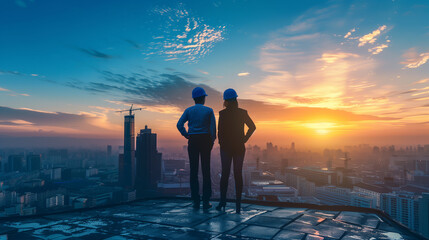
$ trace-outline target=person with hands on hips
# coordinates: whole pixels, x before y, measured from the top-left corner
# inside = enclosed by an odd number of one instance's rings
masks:
[[[219,112],[218,136],[220,147],[220,151],[222,170],[220,185],[220,190],[221,196],[219,204],[215,209],[220,210],[225,209],[226,203],[226,197],[228,185],[228,181],[231,169],[231,163],[233,166],[236,194],[236,213],[241,213],[241,200],[243,184],[242,174],[242,170],[245,153],[245,144],[249,139],[256,129],[255,124],[249,116],[247,111],[238,107],[237,94],[235,90],[230,88],[230,89],[225,90],[223,97],[224,97],[224,109]],[[247,125],[248,129],[245,135],[244,133],[244,125]]]
[[[204,106],[206,96],[208,96],[203,88],[197,87],[192,90],[192,98],[194,99],[195,105],[186,109],[180,118],[177,124],[178,131],[188,140],[188,150],[190,169],[190,177],[191,197],[193,201],[193,205],[194,209],[200,209],[200,200],[198,174],[200,159],[203,178],[203,192],[202,197],[203,205],[203,209],[208,209],[212,207],[209,201],[212,193],[211,185],[210,164],[211,151],[216,137],[216,122],[213,110],[212,108]],[[183,126],[188,121],[188,130]]]

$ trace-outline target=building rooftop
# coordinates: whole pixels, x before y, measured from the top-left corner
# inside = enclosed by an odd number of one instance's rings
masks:
[[[372,191],[379,193],[388,193],[392,191],[388,188],[382,185],[370,184],[362,182],[358,183],[355,186]]]
[[[225,212],[220,212],[213,209],[206,211],[200,210],[196,211],[192,209],[190,201],[182,198],[160,198],[162,199],[141,200],[130,203],[94,209],[82,210],[33,217],[9,218],[0,220],[0,239],[89,239],[93,240],[102,239],[235,239],[341,239],[345,240],[358,239],[423,239],[417,235],[391,219],[381,212],[376,210],[351,207],[331,206],[320,206],[307,204],[287,203],[271,203],[252,201],[247,201],[242,204],[243,209],[241,215],[234,214],[235,203],[228,203],[229,207]]]

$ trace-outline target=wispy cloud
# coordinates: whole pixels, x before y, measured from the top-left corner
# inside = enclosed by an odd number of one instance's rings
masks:
[[[354,28],[348,32],[344,37],[345,38],[349,38],[354,31],[355,33],[356,29]]]
[[[418,54],[415,48],[412,48],[408,50],[403,56],[405,59],[406,60],[400,63],[406,66],[403,67],[405,68],[417,68],[426,63],[429,59],[429,52],[422,53]]]
[[[351,53],[341,52],[337,53],[323,53],[321,58],[315,59],[318,61],[323,61],[327,63],[334,63],[338,61],[339,60],[351,57],[355,57],[353,58],[359,57],[359,55]]]
[[[422,79],[413,83],[414,84],[422,84],[428,82],[429,82],[429,78],[424,78],[426,79]]]
[[[78,50],[93,57],[105,59],[109,59],[114,57],[113,56],[99,51],[98,50],[82,48],[77,48],[77,50]]]
[[[0,87],[0,91],[10,92],[9,91],[11,90],[3,88]]]
[[[208,72],[200,69],[196,70],[203,74],[208,75],[209,75],[209,72]]]
[[[338,109],[347,108],[350,104],[344,100],[350,92],[359,91],[364,88],[373,88],[375,85],[364,76],[362,76],[362,72],[367,72],[372,70],[375,65],[373,60],[368,60],[362,57],[357,53],[342,51],[338,48],[331,36],[318,33],[316,34],[306,34],[296,35],[292,37],[288,36],[290,33],[280,31],[272,34],[274,37],[262,46],[260,52],[259,66],[261,70],[267,73],[267,76],[258,83],[252,85],[249,94],[256,99],[267,101],[276,104],[282,104],[288,106],[325,107]],[[321,49],[316,46],[324,45],[325,49]],[[332,49],[326,49],[331,44]],[[351,86],[361,86],[358,88]]]
[[[237,76],[242,77],[243,76],[247,76],[251,74],[248,72],[240,72],[242,73],[238,73]]]
[[[105,131],[104,125],[100,124],[100,118],[96,116],[92,116],[88,114],[76,114],[60,112],[49,112],[26,108],[22,108],[20,109],[2,106],[0,106],[0,125],[9,125],[7,126],[16,125],[26,125],[33,126],[39,128],[48,127],[54,127],[64,129],[70,129],[72,130],[90,133]]]
[[[221,26],[215,27],[205,24],[204,20],[200,18],[194,17],[186,10],[183,4],[179,4],[176,8],[156,8],[152,11],[157,16],[161,16],[160,22],[162,23],[161,29],[164,31],[163,38],[154,37],[155,42],[150,43],[146,55],[151,55],[154,53],[158,55],[164,56],[166,61],[181,60],[187,62],[196,62],[202,57],[210,53],[216,42],[221,42],[224,38],[225,26]]]
[[[25,96],[27,97],[31,95],[24,93],[18,93],[9,89],[4,88],[0,87],[0,92],[8,92],[6,93],[10,96]]]
[[[312,8],[308,10],[303,14],[294,20],[293,23],[285,27],[284,30],[290,33],[302,33],[312,29],[316,25],[327,20],[333,13],[337,8],[338,10],[338,5],[335,5],[335,4],[325,8]]]
[[[329,30],[325,32],[320,29],[337,30],[334,22],[337,16],[343,19],[343,14],[340,10],[333,8],[328,12],[315,10],[311,10],[300,16],[291,24],[269,34],[269,40],[260,48],[259,59],[257,63],[260,70],[265,73],[261,81],[250,86],[246,94],[256,100],[284,106],[288,108],[295,107],[327,108],[331,109],[352,111],[357,114],[379,115],[385,112],[398,112],[398,109],[404,106],[401,95],[389,96],[389,93],[398,89],[392,84],[373,78],[380,60],[371,57],[387,48],[382,44],[377,44],[375,48],[370,51],[371,56],[363,55],[359,45],[373,48],[372,43],[377,43],[380,35],[386,33],[388,28],[385,24],[363,37],[353,37],[356,33],[358,28],[351,29],[346,35],[346,39],[353,39],[353,45],[347,44],[338,44],[339,35],[332,35]],[[346,18],[342,24],[348,24]],[[302,25],[301,31],[296,30]],[[350,20],[350,24],[357,24]],[[328,20],[325,16],[331,16]],[[385,40],[387,46],[389,41]]]
[[[389,46],[386,44],[381,44],[381,45],[368,49],[368,52],[373,53],[371,54],[376,55],[382,52],[384,48],[386,48]]]
[[[375,40],[376,42],[378,36],[382,33],[382,31],[386,30],[386,25],[383,25],[381,26],[372,32],[363,36],[359,38],[359,47],[363,46],[368,43],[375,43]]]
[[[132,46],[137,49],[141,49],[142,47],[142,45],[132,40],[127,39],[123,40]]]

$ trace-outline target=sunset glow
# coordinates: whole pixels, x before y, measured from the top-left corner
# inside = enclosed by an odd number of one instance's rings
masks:
[[[429,31],[427,23],[428,1],[315,1],[274,1],[269,4],[262,1],[249,2],[245,1],[162,2],[141,1],[121,3],[112,1],[102,4],[77,2],[35,1],[2,1],[0,11],[2,37],[0,41],[0,95],[1,107],[0,131],[3,135],[97,137],[121,138],[123,114],[116,112],[133,105],[145,108],[136,114],[136,130],[148,125],[159,133],[160,144],[183,145],[183,140],[175,129],[175,124],[183,109],[193,104],[190,94],[193,87],[201,86],[208,91],[207,105],[217,112],[223,107],[221,93],[227,88],[235,88],[238,93],[240,106],[246,108],[259,127],[250,143],[262,143],[268,139],[299,139],[306,145],[316,136],[323,137],[330,144],[357,143],[369,141],[401,144],[428,143],[429,123],[428,119],[429,97]],[[67,14],[60,13],[66,4],[76,4],[77,8],[70,8]]]

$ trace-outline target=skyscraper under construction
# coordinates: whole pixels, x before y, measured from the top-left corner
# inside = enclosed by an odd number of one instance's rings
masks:
[[[119,156],[119,183],[122,187],[130,189],[134,189],[135,177],[135,136],[134,129],[135,131],[134,116],[133,111],[140,110],[142,108],[134,109],[132,107],[128,110],[123,111],[129,111],[128,115],[124,116],[124,151],[123,156]]]

